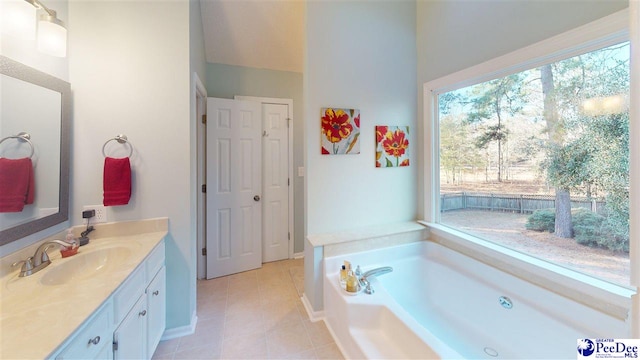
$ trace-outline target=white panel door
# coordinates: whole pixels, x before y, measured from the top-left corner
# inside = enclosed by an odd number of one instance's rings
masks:
[[[261,193],[262,179],[261,172],[261,105],[255,102],[225,99],[207,98],[207,168],[206,172],[207,184],[207,230],[207,278],[213,278],[262,267],[262,247],[261,232],[262,228]]]
[[[283,104],[273,104],[263,103],[262,107],[263,125],[263,195],[263,261],[267,262],[285,259],[289,258],[289,234],[288,229],[289,209],[288,148],[288,106]]]

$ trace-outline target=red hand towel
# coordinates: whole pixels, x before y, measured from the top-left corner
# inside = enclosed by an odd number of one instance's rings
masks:
[[[114,158],[106,157],[104,164],[103,183],[104,191],[103,206],[125,205],[129,202],[131,194],[131,171],[129,158]]]
[[[35,190],[35,184],[33,166],[30,158],[12,159],[0,158],[0,213],[13,212],[21,212],[26,204],[32,204],[34,200]]]

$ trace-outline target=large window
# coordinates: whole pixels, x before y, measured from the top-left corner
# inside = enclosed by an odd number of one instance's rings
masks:
[[[474,85],[436,94],[436,111],[439,134],[439,189],[439,219],[442,224],[527,254],[621,285],[629,285],[630,266],[629,261],[629,43],[620,43]]]

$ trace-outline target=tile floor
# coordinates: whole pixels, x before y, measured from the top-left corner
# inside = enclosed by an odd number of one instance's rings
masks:
[[[167,359],[344,359],[323,322],[310,322],[296,289],[296,284],[300,287],[300,276],[303,259],[267,263],[260,269],[209,280],[199,280],[197,286],[197,311],[198,321],[196,330],[193,335],[161,342],[153,356],[156,360]]]

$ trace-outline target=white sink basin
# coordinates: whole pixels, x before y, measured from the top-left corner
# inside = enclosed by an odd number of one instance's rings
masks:
[[[40,280],[43,285],[60,285],[72,282],[89,279],[105,271],[116,270],[122,263],[126,262],[131,254],[131,249],[123,246],[117,246],[98,249],[84,253],[80,250],[77,254],[69,258],[63,263],[52,265],[40,271],[45,273]]]

